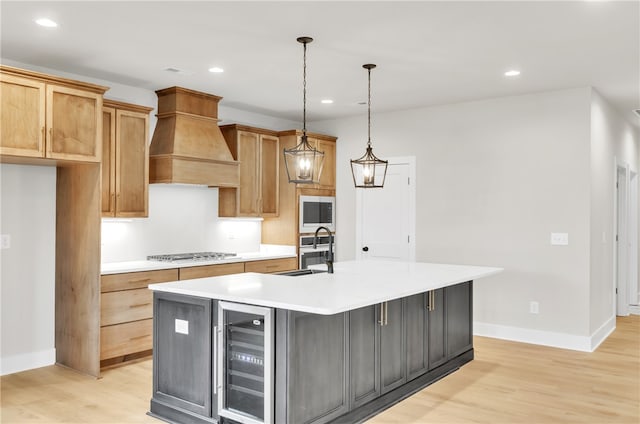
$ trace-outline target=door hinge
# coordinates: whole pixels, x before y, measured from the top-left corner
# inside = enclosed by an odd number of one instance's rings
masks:
[[[618,289],[616,286],[615,293],[618,294]]]
[[[407,238],[407,243],[410,243],[410,235],[408,235]]]
[[[620,187],[619,186],[619,184],[617,181],[616,183],[616,188]]]
[[[407,181],[408,179],[408,185],[410,185],[410,177],[408,177]]]
[[[618,241],[618,236],[616,233],[616,238],[615,239],[617,243]]]

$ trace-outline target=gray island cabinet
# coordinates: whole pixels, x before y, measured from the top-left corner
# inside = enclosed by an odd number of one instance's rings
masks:
[[[472,328],[472,280],[501,272],[500,268],[427,264],[369,263],[368,268],[359,262],[336,263],[336,274],[314,274],[301,277],[243,274],[153,285],[154,295],[154,330],[153,391],[150,414],[166,421],[178,423],[243,423],[312,424],[361,422],[453,371],[473,359]],[[242,317],[236,309],[255,314]]]

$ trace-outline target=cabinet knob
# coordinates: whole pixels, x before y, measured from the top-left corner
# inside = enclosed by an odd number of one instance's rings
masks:
[[[364,246],[362,249],[362,251],[367,252],[368,252],[369,249],[368,246]]]

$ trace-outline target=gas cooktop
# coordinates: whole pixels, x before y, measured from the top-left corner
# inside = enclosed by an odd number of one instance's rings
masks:
[[[219,260],[237,256],[236,253],[216,252],[197,252],[193,253],[187,253],[169,254],[155,255],[147,256],[147,260],[154,261],[172,262],[181,261],[196,261]]]

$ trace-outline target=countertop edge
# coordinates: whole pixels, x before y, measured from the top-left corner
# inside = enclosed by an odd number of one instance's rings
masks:
[[[288,254],[268,254],[245,257],[240,257],[229,259],[205,261],[175,262],[145,261],[136,261],[118,262],[101,264],[101,275],[106,275],[126,273],[173,269],[180,268],[215,265],[227,264],[243,262],[250,262],[263,260],[280,259],[295,258],[298,256],[294,253]],[[122,268],[117,268],[117,266],[122,266]],[[126,264],[132,264],[129,266]]]

